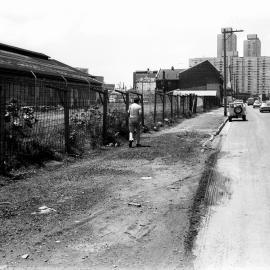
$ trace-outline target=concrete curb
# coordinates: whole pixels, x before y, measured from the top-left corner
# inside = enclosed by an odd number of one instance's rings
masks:
[[[210,139],[209,139],[205,142],[204,142],[202,146],[205,147],[208,142],[212,142],[214,140],[215,136],[219,135],[219,134],[227,122],[228,120],[228,118],[226,118],[221,125],[220,125],[215,133],[211,135]]]
[[[227,117],[219,127],[217,131],[215,132],[214,136],[219,135],[219,134],[227,122],[228,120],[228,119]]]

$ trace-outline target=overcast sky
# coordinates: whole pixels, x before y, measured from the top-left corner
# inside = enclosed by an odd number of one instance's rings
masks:
[[[243,50],[243,42],[247,34],[258,34],[262,44],[262,55],[270,55],[270,7],[269,0],[227,0],[223,1],[215,0],[142,0],[131,1],[127,0],[45,0],[12,0],[2,1],[0,11],[0,42],[19,47],[44,53],[71,66],[88,68],[90,73],[104,76],[107,83],[114,83],[123,82],[128,86],[132,85],[132,73],[136,70],[167,68],[188,68],[188,58],[201,57],[216,57],[217,36],[221,31],[221,27],[232,27],[236,29],[243,29],[244,33],[238,33],[238,50],[241,57]]]

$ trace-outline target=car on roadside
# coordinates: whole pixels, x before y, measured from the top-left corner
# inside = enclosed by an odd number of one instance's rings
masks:
[[[261,102],[259,100],[255,100],[253,104],[253,108],[259,108],[261,106]]]
[[[270,112],[270,101],[266,101],[262,103],[259,109],[259,110],[262,114],[262,112],[268,112],[266,111]]]
[[[244,103],[243,99],[235,99],[231,102],[240,103]]]
[[[246,118],[247,112],[245,103],[241,100],[235,100],[235,101],[229,104],[229,114],[228,118],[229,122],[231,122],[233,118],[242,118],[243,122],[244,121],[248,120]]]
[[[253,97],[251,97],[247,99],[247,103],[248,107],[249,105],[253,105],[253,104],[255,100]]]

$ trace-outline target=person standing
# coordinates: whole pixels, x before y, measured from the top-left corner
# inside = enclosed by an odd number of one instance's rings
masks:
[[[142,108],[140,104],[139,106],[140,100],[137,96],[129,107],[128,113],[129,115],[129,147],[132,147],[132,144],[134,140],[134,134],[136,131],[136,145],[137,147],[141,147],[140,140],[140,132],[141,124],[142,112]]]

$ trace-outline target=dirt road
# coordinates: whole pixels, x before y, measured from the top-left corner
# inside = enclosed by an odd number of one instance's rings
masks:
[[[0,209],[1,242],[0,255],[0,269],[186,269],[191,263],[185,252],[190,228],[190,219],[195,196],[208,158],[215,150],[201,148],[203,144],[224,120],[222,108],[186,120],[174,127],[165,129],[159,132],[144,135],[142,143],[150,147],[128,149],[126,145],[89,154],[84,159],[39,169],[29,177],[16,181],[1,181],[0,201],[8,203]],[[38,209],[43,206],[43,210]]]
[[[212,184],[209,188],[208,197],[209,208],[198,236],[194,251],[196,258],[194,264],[194,269],[229,269],[254,270],[259,269],[263,270],[270,269],[270,198],[270,168],[269,166],[270,154],[269,134],[270,130],[270,115],[266,113],[261,114],[258,110],[248,107],[248,121],[246,122],[236,120],[227,124],[222,133],[223,136],[221,152],[218,157],[216,165],[214,169]]]

